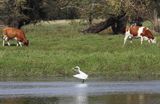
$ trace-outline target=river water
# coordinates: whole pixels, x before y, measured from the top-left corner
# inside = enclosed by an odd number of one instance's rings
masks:
[[[21,81],[21,82],[8,81],[6,82],[0,82],[0,104],[160,104],[160,81],[138,81],[140,82],[134,81],[118,81],[112,82],[98,81],[94,81],[82,83],[78,82],[70,81],[57,81],[51,82],[53,81],[45,82],[34,82],[28,81],[30,82],[25,82]]]

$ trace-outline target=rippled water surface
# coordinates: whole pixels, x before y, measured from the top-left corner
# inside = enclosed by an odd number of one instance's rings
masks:
[[[70,82],[72,81],[66,82],[61,81],[55,82],[15,82],[11,81],[13,82],[0,82],[0,104],[160,104],[160,81],[144,81],[138,82],[134,81],[108,82],[102,82],[98,81],[98,82],[95,81],[83,83],[75,82]]]

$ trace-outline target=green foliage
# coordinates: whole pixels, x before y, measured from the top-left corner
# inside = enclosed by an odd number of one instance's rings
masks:
[[[109,6],[108,11],[110,14],[116,14],[114,15],[118,14],[116,15],[120,14],[122,9],[121,10],[121,6],[122,8],[120,0],[108,0],[107,2],[107,6],[108,8]]]
[[[83,18],[87,18],[87,19],[92,17],[92,19],[97,18],[106,18],[108,17],[120,15],[123,12],[125,12],[127,16],[132,17],[138,17],[136,16],[143,17],[145,19],[152,20],[153,18],[153,10],[155,10],[159,11],[159,5],[158,0],[125,0],[84,0],[78,1],[72,0],[70,4],[67,5],[76,6],[78,8],[80,13]]]

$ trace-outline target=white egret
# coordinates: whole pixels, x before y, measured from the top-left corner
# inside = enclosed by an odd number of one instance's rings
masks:
[[[72,76],[79,79],[82,79],[82,83],[84,83],[84,82],[88,77],[89,76],[85,73],[81,71],[79,66],[74,67],[76,68],[72,68],[75,69],[76,72],[78,72],[78,74]]]

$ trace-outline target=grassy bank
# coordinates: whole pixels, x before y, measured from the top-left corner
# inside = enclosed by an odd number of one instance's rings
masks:
[[[38,76],[42,77],[51,76],[66,76],[71,77],[73,73],[72,67],[77,65],[81,67],[84,71],[90,75],[90,77],[103,77],[108,79],[115,80],[150,79],[148,80],[155,79],[160,79],[160,48],[159,44],[157,45],[151,45],[146,42],[142,45],[140,45],[140,40],[134,40],[132,44],[127,43],[126,47],[122,47],[123,41],[123,35],[114,35],[103,33],[93,35],[91,34],[85,35],[78,32],[78,30],[82,28],[78,24],[72,23],[72,25],[68,24],[48,24],[41,24],[34,26],[35,25],[30,25],[23,28],[26,32],[27,37],[30,41],[30,47],[18,47],[14,46],[8,47],[9,46],[4,47],[0,46],[0,74],[1,78],[14,77],[29,77],[34,76],[34,77]],[[158,41],[159,39],[158,35],[157,37]]]

